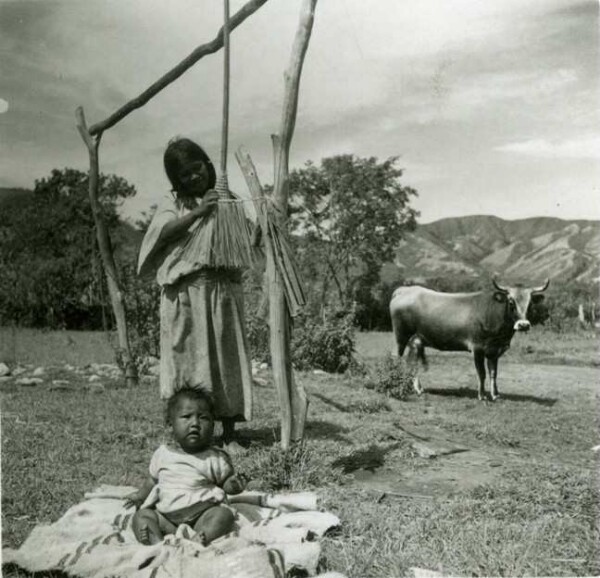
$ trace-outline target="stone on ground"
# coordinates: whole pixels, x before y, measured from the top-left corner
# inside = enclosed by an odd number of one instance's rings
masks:
[[[33,377],[29,378],[25,377],[26,378],[20,378],[16,380],[16,384],[18,385],[25,386],[36,386],[42,383],[43,383],[43,379],[42,379],[38,377]]]

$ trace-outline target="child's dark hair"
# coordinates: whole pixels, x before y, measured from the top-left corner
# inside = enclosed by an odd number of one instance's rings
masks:
[[[216,173],[213,165],[207,153],[196,143],[190,139],[179,137],[174,137],[168,144],[164,154],[164,167],[168,178],[174,191],[179,191],[181,188],[181,182],[179,178],[179,174],[183,166],[194,161],[202,161],[206,165],[209,175],[209,189],[214,188],[216,181]]]
[[[174,393],[168,400],[165,408],[165,412],[164,416],[166,425],[171,425],[173,415],[179,401],[183,399],[194,400],[203,400],[207,405],[212,416],[213,413],[214,405],[211,394],[203,389],[186,386]]]

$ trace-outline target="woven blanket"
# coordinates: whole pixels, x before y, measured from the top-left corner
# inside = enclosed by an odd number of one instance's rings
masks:
[[[246,493],[235,496],[236,524],[233,532],[205,546],[196,541],[193,529],[185,525],[179,527],[176,534],[167,536],[161,543],[149,547],[138,543],[131,529],[134,508],[125,509],[123,498],[136,489],[123,486],[102,486],[85,495],[84,501],[72,507],[54,524],[36,526],[20,548],[3,550],[3,565],[13,564],[31,572],[61,570],[69,575],[90,578],[126,577],[141,578],[284,578],[288,572],[299,569],[311,576],[316,576],[320,552],[319,538],[328,530],[339,525],[339,519],[331,513],[317,511],[316,495],[309,493],[264,495],[263,501],[268,507],[260,507],[247,502],[256,502],[256,493]],[[338,573],[326,573],[320,578],[344,578]]]

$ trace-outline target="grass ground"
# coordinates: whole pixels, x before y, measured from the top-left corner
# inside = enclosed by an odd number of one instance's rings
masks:
[[[241,428],[250,450],[237,460],[237,467],[263,482],[265,488],[314,489],[322,496],[323,506],[337,513],[343,522],[338,532],[324,539],[323,566],[356,577],[411,575],[413,565],[454,575],[553,576],[584,576],[600,574],[599,537],[598,455],[590,449],[598,443],[598,342],[580,333],[571,337],[532,333],[530,342],[516,343],[499,366],[499,386],[502,399],[495,403],[477,402],[474,369],[467,354],[430,354],[430,370],[421,378],[427,394],[401,402],[364,388],[364,378],[300,373],[296,375],[309,394],[310,404],[305,445],[284,457],[275,443],[279,427],[276,393],[268,375],[256,388],[257,418]],[[102,483],[135,485],[144,477],[151,452],[164,436],[156,384],[148,382],[131,391],[114,382],[105,382],[105,390],[85,388],[86,379],[81,375],[78,389],[52,390],[44,384],[29,388],[2,382],[2,546],[18,546],[37,523],[54,521],[87,490]],[[370,361],[391,349],[390,335],[362,335],[358,344],[362,358]],[[431,447],[461,448],[462,452],[427,458],[419,450],[422,440]],[[46,381],[66,377],[64,369],[49,370]]]

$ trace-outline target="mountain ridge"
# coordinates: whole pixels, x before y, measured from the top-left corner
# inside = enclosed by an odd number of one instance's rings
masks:
[[[403,278],[421,280],[434,277],[464,275],[499,274],[505,277],[526,281],[547,278],[555,278],[565,281],[597,281],[599,276],[600,248],[600,221],[581,219],[568,220],[555,217],[530,217],[522,219],[510,220],[491,215],[472,215],[461,217],[449,217],[421,225],[401,242],[395,255],[394,264]]]
[[[566,219],[544,216],[510,220],[492,215],[468,215],[459,217],[448,217],[420,225],[399,244],[392,263],[385,264],[383,278],[388,281],[400,278],[416,282],[423,282],[430,278],[467,276],[475,277],[499,274],[504,279],[530,283],[548,278],[566,281],[597,282],[600,278],[600,221],[589,219]],[[131,223],[123,222],[123,230],[116,234],[121,238],[121,250],[131,255],[137,251],[140,236]],[[0,187],[0,206],[5,202],[18,202],[32,194],[31,190],[16,188]]]

